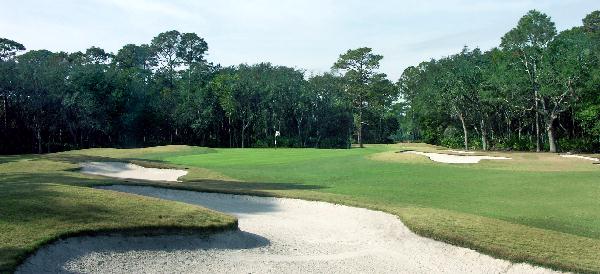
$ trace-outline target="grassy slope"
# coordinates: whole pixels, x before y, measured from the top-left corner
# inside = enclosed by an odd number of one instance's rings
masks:
[[[132,234],[152,234],[169,232],[186,233],[206,233],[210,231],[235,228],[236,220],[232,217],[195,206],[132,195],[93,189],[85,186],[100,184],[108,184],[116,182],[103,178],[93,178],[72,172],[78,166],[64,161],[64,158],[55,154],[42,157],[34,156],[0,156],[0,273],[10,272],[29,254],[42,245],[62,237],[74,235],[118,232]]]
[[[517,261],[526,261],[567,270],[588,271],[600,271],[600,186],[599,181],[600,167],[584,160],[560,158],[552,154],[508,153],[514,160],[504,162],[487,161],[477,165],[453,165],[434,163],[423,157],[393,153],[396,150],[416,148],[404,146],[374,146],[361,150],[267,149],[217,149],[215,153],[166,157],[162,159],[175,164],[196,166],[219,172],[227,176],[249,182],[262,182],[262,192],[267,194],[325,200],[380,209],[397,214],[414,230],[424,235],[477,249],[481,251]],[[186,184],[203,189],[245,191],[239,184],[210,182]],[[437,150],[429,146],[418,146],[420,150]]]

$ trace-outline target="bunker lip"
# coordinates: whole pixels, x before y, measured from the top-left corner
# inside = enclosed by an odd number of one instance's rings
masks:
[[[509,160],[513,158],[505,157],[487,156],[467,155],[456,155],[439,153],[429,152],[423,152],[417,151],[410,150],[406,151],[402,151],[401,153],[407,153],[421,155],[428,157],[431,160],[437,162],[455,164],[474,164],[478,163],[482,160]]]
[[[445,151],[454,153],[463,154],[475,154],[475,152],[471,151],[455,150],[447,150]]]
[[[148,168],[140,166],[135,164],[122,162],[85,162],[80,164],[82,174],[83,173],[95,175],[99,175],[108,177],[128,179],[136,179],[154,181],[162,181],[177,182],[180,177],[184,176],[189,172],[184,170],[170,169]]]
[[[598,158],[591,157],[587,156],[572,154],[561,154],[560,157],[567,158],[574,158],[586,160],[597,162],[600,162],[600,159]]]

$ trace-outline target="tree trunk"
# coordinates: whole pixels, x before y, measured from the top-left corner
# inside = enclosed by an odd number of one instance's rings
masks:
[[[241,148],[244,148],[245,143],[244,141],[245,131],[245,127],[242,127],[241,136]]]
[[[301,130],[301,125],[303,118],[298,119],[297,117],[296,119],[297,125],[297,129],[299,145],[302,147],[303,147],[303,140]],[[279,131],[280,129],[280,124],[279,126]]]
[[[50,148],[51,144],[50,145],[52,137],[52,135],[50,132],[48,135],[47,144],[46,142],[47,148],[47,153],[50,153],[51,151],[51,146]]]
[[[347,148],[349,149],[351,148],[352,132],[353,128],[352,127],[348,127],[348,134],[349,138],[347,142]]]
[[[299,123],[297,127],[298,133],[299,144],[302,148],[303,140],[302,142],[301,127]]]
[[[38,154],[42,154],[42,145],[41,141],[42,143],[41,136],[41,130],[38,126],[36,129],[36,136],[38,143]]]
[[[555,135],[555,128],[554,124],[555,118],[550,118],[547,122],[546,128],[547,132],[550,150],[551,153],[556,153],[557,151],[557,147]]]
[[[538,99],[538,92],[537,87],[534,87],[535,105],[535,117],[536,145],[536,152],[540,152],[541,150],[540,130],[539,112]]]
[[[7,97],[5,93],[3,96],[3,119],[4,129],[5,131],[8,127],[7,126],[7,118],[8,114],[7,103]]]
[[[246,125],[246,119],[243,119],[242,122],[241,140],[241,148],[244,148],[245,146],[245,131],[247,126]]]
[[[231,130],[232,128],[231,119],[232,118],[228,117],[228,127],[229,143],[229,148],[232,148],[232,134]]]
[[[509,140],[511,136],[511,121],[512,120],[508,119],[507,124],[507,133]]]
[[[358,132],[357,137],[360,149],[361,148],[363,148],[362,131],[362,107],[359,111],[358,122]]]
[[[383,138],[383,131],[382,133],[383,129],[382,122],[382,118],[380,115],[379,120],[378,137],[379,142],[382,142]]]
[[[484,120],[482,118],[480,122],[481,130],[482,148],[485,152],[486,151],[488,150],[487,133],[487,132]]]
[[[465,150],[468,150],[468,132],[464,118],[463,114],[459,112],[458,116],[461,122],[463,130],[464,144],[464,146]]]

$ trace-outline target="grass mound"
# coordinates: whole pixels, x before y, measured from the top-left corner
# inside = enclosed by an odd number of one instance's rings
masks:
[[[110,233],[143,234],[182,233],[207,233],[212,231],[237,228],[237,223],[233,217],[203,208],[186,204],[109,191],[97,190],[86,186],[117,183],[110,179],[89,177],[75,172],[77,168],[75,164],[51,159],[53,155],[48,155],[43,158],[26,156],[3,157],[0,168],[0,273],[11,272],[27,256],[43,245],[60,238],[76,235]]]

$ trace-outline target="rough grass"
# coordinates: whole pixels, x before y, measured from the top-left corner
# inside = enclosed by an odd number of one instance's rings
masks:
[[[107,233],[147,234],[172,233],[207,233],[211,231],[236,228],[236,220],[232,217],[200,207],[139,196],[84,187],[99,184],[110,184],[116,182],[103,178],[94,178],[73,172],[78,167],[70,163],[30,156],[18,157],[14,156],[0,158],[0,273],[11,272],[28,255],[41,246],[57,239],[73,235]]]

